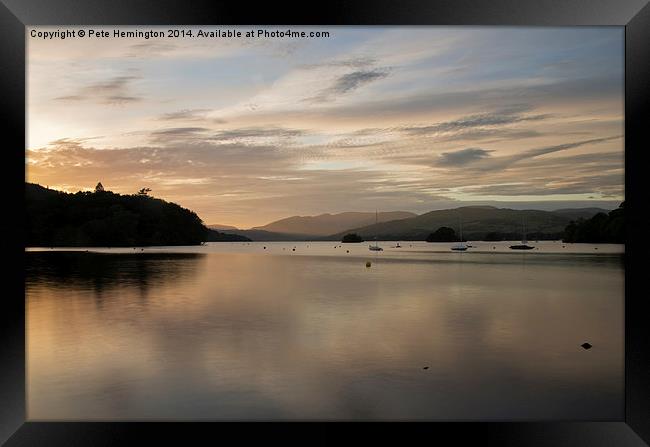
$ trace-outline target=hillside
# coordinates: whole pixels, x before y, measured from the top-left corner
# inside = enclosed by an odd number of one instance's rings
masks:
[[[232,226],[228,225],[216,224],[211,224],[206,226],[209,227],[207,228],[214,230],[220,231],[227,230],[225,231],[233,230],[237,230],[237,227]]]
[[[574,210],[555,212],[532,210],[518,210],[499,208],[488,206],[471,206],[454,209],[433,211],[415,217],[356,228],[351,228],[343,232],[328,236],[326,240],[339,240],[345,233],[352,232],[359,234],[367,240],[376,237],[381,240],[425,240],[429,234],[441,227],[449,227],[459,232],[459,218],[462,218],[463,238],[473,240],[515,240],[521,238],[523,221],[525,221],[527,234],[530,239],[560,239],[563,235],[565,228],[571,221],[576,219],[575,215],[591,217],[598,212]]]
[[[260,242],[283,241],[307,241],[316,239],[313,235],[281,233],[278,233],[261,230],[251,229],[249,230],[228,230],[228,233],[248,238],[253,241]]]
[[[39,185],[26,183],[25,188],[26,210],[26,246],[144,246],[167,245],[197,245],[206,240],[208,235],[208,230],[195,213],[176,204],[144,195],[120,195],[109,191],[66,193],[45,188]]]
[[[367,226],[375,223],[375,213],[369,212],[346,212],[335,214],[323,214],[315,216],[295,216],[279,220],[260,227],[255,227],[250,230],[258,230],[276,233],[281,233],[297,235],[326,236],[345,231],[351,228],[355,228]],[[383,212],[377,213],[377,221],[381,223],[391,221],[415,217],[414,213],[399,211],[393,212]]]
[[[226,233],[221,232],[211,228],[208,228],[206,242],[250,242],[251,240],[250,238],[238,234]]]
[[[583,219],[588,219],[594,216],[599,213],[604,213],[606,214],[610,212],[610,210],[599,208],[591,207],[593,208],[570,208],[554,210],[553,213],[560,214],[569,218],[572,220]]]

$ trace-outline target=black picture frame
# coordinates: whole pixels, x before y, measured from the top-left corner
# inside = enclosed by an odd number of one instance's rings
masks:
[[[206,434],[214,443],[232,434],[241,442],[254,440],[263,441],[278,437],[281,442],[324,443],[344,435],[368,443],[380,440],[403,442],[408,437],[417,436],[432,443],[451,436],[459,446],[468,441],[501,446],[641,446],[650,444],[650,367],[648,346],[650,338],[641,284],[644,275],[641,246],[645,153],[648,149],[645,117],[649,112],[648,89],[650,82],[650,7],[647,0],[551,0],[359,1],[353,2],[340,0],[289,6],[268,2],[255,5],[246,2],[147,0],[0,0],[0,111],[4,140],[1,182],[5,197],[13,202],[2,218],[2,235],[0,242],[7,265],[2,271],[4,290],[0,315],[0,441],[9,446],[38,445],[125,445],[154,438],[185,444]],[[41,25],[146,25],[215,24],[390,25],[625,26],[625,197],[628,220],[625,263],[625,416],[621,421],[495,422],[361,423],[262,423],[254,427],[240,423],[48,423],[26,421],[25,356],[24,248],[22,231],[24,211],[25,85],[26,26]]]

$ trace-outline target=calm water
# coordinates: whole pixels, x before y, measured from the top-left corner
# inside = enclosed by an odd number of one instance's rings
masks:
[[[33,420],[236,419],[360,420],[615,419],[623,418],[623,246],[532,242],[538,249],[523,253],[508,250],[509,243],[479,243],[464,253],[450,252],[451,244],[403,243],[381,242],[384,252],[369,252],[367,244],[341,244],[333,242],[267,243],[215,243],[197,247],[172,247],[60,251],[47,248],[28,253],[26,284],[27,316],[27,380],[28,418]],[[588,351],[579,346],[586,340],[594,346]]]

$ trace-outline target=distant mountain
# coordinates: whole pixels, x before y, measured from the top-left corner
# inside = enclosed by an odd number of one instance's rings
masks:
[[[283,241],[307,241],[316,239],[313,235],[278,233],[268,231],[252,229],[248,230],[241,230],[228,230],[228,233],[245,237],[253,241],[260,242]]]
[[[239,228],[232,226],[228,225],[216,224],[211,224],[206,226],[209,227],[207,228],[214,230],[220,231],[221,230],[236,230]]]
[[[335,214],[323,214],[315,216],[295,216],[279,220],[260,227],[255,227],[250,230],[259,230],[276,233],[281,233],[297,235],[326,236],[345,231],[351,228],[355,228],[367,226],[375,223],[375,213],[369,212],[346,212]],[[410,212],[397,211],[393,212],[381,212],[377,214],[377,219],[379,223],[416,217],[417,215]]]
[[[488,206],[470,206],[453,209],[432,211],[418,216],[355,228],[350,228],[345,231],[328,236],[326,240],[339,240],[344,234],[353,232],[368,240],[375,237],[380,240],[424,240],[433,232],[442,227],[449,227],[459,232],[459,216],[462,221],[463,238],[473,240],[516,240],[522,237],[522,224],[525,220],[527,234],[529,239],[560,239],[563,235],[566,226],[579,215],[591,217],[597,213],[598,209],[586,209],[563,210],[556,212],[533,210],[518,210],[499,208]]]
[[[207,242],[249,242],[252,240],[246,236],[235,234],[219,232],[211,228],[208,228],[207,238]]]

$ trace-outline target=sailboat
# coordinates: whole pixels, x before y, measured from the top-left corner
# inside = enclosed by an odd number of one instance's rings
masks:
[[[525,220],[524,222],[522,218],[522,244],[512,245],[508,248],[515,250],[530,250],[535,248],[532,246],[527,245],[527,242],[525,226]]]
[[[456,251],[466,251],[468,247],[463,241],[462,232],[462,221],[459,212],[459,224],[460,242],[457,244],[451,247],[451,250]]]
[[[376,235],[374,238],[375,243],[374,245],[370,245],[369,248],[370,251],[383,251],[383,248],[379,247],[376,241],[377,239]],[[378,214],[376,210],[376,221],[375,225],[377,225],[378,221]]]

